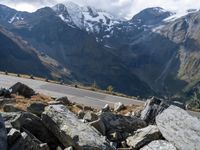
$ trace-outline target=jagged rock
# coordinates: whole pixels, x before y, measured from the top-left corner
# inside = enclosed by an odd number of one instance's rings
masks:
[[[33,136],[26,133],[27,132],[22,132],[16,141],[13,145],[10,145],[9,149],[12,150],[49,150],[49,148],[47,144],[43,143],[42,143]]]
[[[23,111],[17,108],[11,104],[5,104],[3,107],[3,111],[6,112],[18,112]]]
[[[141,115],[140,118],[148,123],[153,124],[155,123],[155,117],[165,109],[169,107],[170,106],[163,101],[164,100],[162,100],[154,97],[146,101],[145,106],[142,112],[141,111]]]
[[[153,141],[147,145],[140,149],[141,150],[177,150],[176,147],[172,144],[166,141],[162,140],[155,140],[157,141]]]
[[[86,111],[93,111],[92,107],[88,106],[83,106],[83,110]]]
[[[7,141],[9,149],[11,147],[12,147],[21,136],[21,135],[20,131],[13,128],[12,127],[7,135]]]
[[[64,96],[66,97],[62,97],[55,100],[56,102],[60,102],[60,104],[66,105],[70,105],[71,103],[68,98],[69,97]]]
[[[42,103],[34,103],[30,104],[27,108],[27,112],[28,111],[39,116],[41,116],[42,113],[47,105]]]
[[[7,113],[3,112],[0,114],[2,114],[3,120],[4,120],[6,129],[11,129],[12,128],[12,124],[11,123],[16,119],[20,117],[21,113],[22,112],[11,112]]]
[[[157,126],[153,125],[148,125],[150,126],[140,129],[139,129],[135,132],[133,136],[131,136],[126,139],[127,143],[127,145],[135,149],[141,148],[143,146],[154,140],[157,140],[161,138],[162,137],[160,132]]]
[[[178,107],[171,105],[173,106],[171,106],[156,117],[156,123],[163,137],[167,140],[172,143],[180,150],[189,150],[189,149],[193,150],[197,149],[196,150],[200,148],[200,120],[195,117],[190,116],[186,111]]]
[[[94,113],[90,111],[89,112],[85,112],[87,113],[85,114],[83,119],[89,122],[90,122],[94,121],[98,119],[98,116]]]
[[[59,146],[55,149],[58,150],[64,150]]]
[[[46,127],[39,117],[30,113],[22,113],[21,115],[16,118],[11,123],[13,127],[20,130],[24,130],[28,131],[38,139],[44,143],[47,143],[51,149],[55,149],[58,146],[62,145],[58,140]]]
[[[0,113],[0,150],[7,150],[7,132],[5,126],[4,121]]]
[[[16,99],[12,98],[3,98],[1,99],[0,100],[0,106],[4,106],[6,104],[10,104],[16,102]]]
[[[0,96],[7,98],[10,98],[11,97],[11,93],[10,90],[3,88],[1,88],[0,91]]]
[[[122,148],[127,148],[128,147],[126,141],[122,141],[121,144]]]
[[[123,104],[120,102],[116,103],[114,105],[114,111],[117,112],[123,109],[124,108],[124,104]]]
[[[82,110],[80,110],[77,115],[78,115],[78,119],[83,119],[85,115],[85,112]]]
[[[63,149],[66,150],[73,150],[73,147],[71,145],[70,147]]]
[[[178,101],[173,101],[172,100],[171,105],[174,105],[183,109],[186,109],[185,105],[186,104]]]
[[[72,146],[76,149],[79,150],[84,150],[82,149],[89,150],[105,150],[109,149],[111,150],[113,149],[105,139],[105,138],[101,136],[90,126],[81,122],[81,121],[77,119],[75,115],[66,108],[65,106],[61,105],[53,105],[46,107],[45,111],[42,115],[42,120],[45,124],[54,134],[60,141],[65,147]]]
[[[110,107],[107,103],[101,110],[101,112],[109,112],[110,111]]]
[[[104,113],[103,112],[100,116],[100,119],[103,123],[106,129],[106,135],[109,135],[116,132],[120,135],[121,139],[119,140],[125,140],[130,132],[131,133],[132,133],[138,129],[141,128],[145,127],[146,125],[145,121],[144,121],[139,118],[133,117],[129,117],[120,115],[116,115],[112,113],[108,112]]]
[[[101,134],[105,136],[106,134],[106,128],[104,124],[101,119],[97,119],[99,120],[96,120],[92,122],[89,123],[89,124],[99,131]]]
[[[21,95],[25,97],[29,98],[34,95],[35,95],[35,91],[26,85],[19,82],[17,83],[11,87],[10,88],[10,89],[12,93]]]

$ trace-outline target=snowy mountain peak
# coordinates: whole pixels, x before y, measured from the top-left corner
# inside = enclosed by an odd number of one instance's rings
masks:
[[[172,14],[172,13],[163,9],[159,7],[153,7],[151,8],[147,8],[143,10],[134,16],[131,21],[133,22],[137,22],[137,20],[139,24],[152,25],[154,25],[162,23],[164,20],[165,19],[171,16]]]
[[[89,6],[80,6],[72,2],[68,2],[66,3],[57,5],[52,8],[63,21],[67,23],[73,24],[77,27],[81,29],[85,29],[88,32],[92,32],[99,33],[101,29],[101,28],[105,28],[109,30],[111,29],[113,25],[120,22],[121,20],[115,17],[109,13],[105,11],[99,10]]]

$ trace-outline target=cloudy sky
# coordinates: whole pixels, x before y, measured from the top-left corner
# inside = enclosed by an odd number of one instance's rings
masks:
[[[130,18],[135,14],[144,9],[150,7],[161,7],[167,10],[173,11],[179,13],[177,14],[183,15],[186,10],[191,9],[200,9],[200,0],[70,0],[72,1],[80,5],[88,5],[103,9],[111,12],[122,17],[129,18]],[[36,10],[38,8],[45,6],[51,6],[56,4],[57,3],[63,3],[69,1],[69,0],[0,0],[0,4],[5,4],[18,10],[29,11],[31,12]]]

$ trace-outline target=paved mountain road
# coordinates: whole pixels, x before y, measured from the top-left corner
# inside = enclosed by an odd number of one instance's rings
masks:
[[[102,93],[95,92],[87,90],[72,87],[68,86],[50,83],[42,81],[35,80],[22,78],[11,76],[4,75],[0,74],[0,89],[1,87],[5,88],[8,88],[18,82],[24,83],[32,88],[37,92],[39,92],[49,96],[57,98],[58,97],[66,96],[68,97],[70,101],[89,106],[97,108],[101,108],[106,105],[104,104],[108,104],[112,107],[114,103],[118,102],[122,102],[123,104],[127,104],[144,105],[144,102],[138,100],[121,97],[114,96]],[[191,115],[200,118],[200,113],[188,111]]]
[[[144,104],[144,102],[132,99],[121,97],[114,96],[102,93],[95,92],[87,90],[76,88],[68,86],[50,83],[42,81],[35,80],[22,78],[11,76],[4,75],[0,75],[0,87],[3,87],[8,88],[17,82],[20,82],[25,84],[32,88],[37,92],[43,93],[50,96],[55,97],[59,97],[66,96],[71,100],[69,101],[75,102],[89,106],[100,108],[108,104],[112,106],[113,104],[117,102],[121,102],[125,104],[129,104],[142,105]]]

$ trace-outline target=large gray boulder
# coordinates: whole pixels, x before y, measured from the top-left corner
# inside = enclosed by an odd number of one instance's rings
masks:
[[[22,112],[11,112],[7,113],[3,112],[1,114],[3,118],[5,125],[6,129],[11,129],[12,128],[12,124],[11,123],[16,119],[20,117],[21,113]]]
[[[92,126],[82,123],[77,117],[64,106],[62,105],[52,105],[45,108],[46,109],[45,111],[42,115],[42,120],[45,124],[53,133],[60,141],[65,147],[73,146],[75,149],[80,150],[107,150],[107,149],[111,150],[113,149],[105,139],[105,137],[101,136]]]
[[[5,126],[4,121],[0,113],[0,150],[7,150],[7,132]]]
[[[143,112],[142,110],[140,118],[145,121],[149,124],[154,124],[155,122],[155,117],[164,110],[170,106],[162,100],[154,97],[151,97],[153,98],[147,100],[144,107]]]
[[[109,139],[113,141],[113,136],[113,134],[118,136],[116,136],[114,138],[115,139],[114,141],[120,141],[124,140],[131,134],[138,129],[146,127],[146,122],[140,119],[141,118],[133,117],[118,115],[114,114],[110,112],[104,112],[106,113],[102,113],[99,117],[101,121],[101,122],[98,123],[102,123],[102,121],[104,125],[106,130],[106,134],[108,138]],[[103,125],[99,125],[100,128]]]
[[[120,103],[122,102],[118,102],[114,104],[114,111],[116,112],[120,111],[125,107],[124,104]]]
[[[141,150],[177,150],[175,146],[167,141],[163,140],[155,140],[157,141],[153,141],[147,145],[140,149]]]
[[[12,131],[12,133],[9,133],[9,139],[10,139],[14,140],[13,138],[17,138],[15,140],[14,142],[13,140],[11,145],[9,145],[9,150],[49,150],[49,148],[47,144],[41,142],[32,135],[27,134],[29,133],[24,132],[20,133],[15,133],[18,131]],[[11,137],[11,136],[15,136],[16,137]],[[18,136],[15,135],[17,134]],[[11,142],[10,140],[9,142]]]
[[[102,120],[101,119],[97,119],[99,120],[96,120],[92,122],[88,123],[92,126],[103,135],[105,136],[106,134],[106,128]]]
[[[165,139],[172,143],[180,150],[198,150],[200,147],[200,120],[196,118],[191,116],[184,110],[178,107],[171,105],[168,109],[164,110],[161,114],[156,117],[156,123],[160,131]]]
[[[145,128],[139,129],[135,132],[133,136],[131,136],[126,139],[127,143],[127,145],[135,149],[141,148],[142,147],[152,141],[160,139],[162,137],[160,132],[158,128],[156,127],[158,126],[153,125],[149,125],[149,126]]]
[[[27,111],[37,115],[40,116],[41,116],[42,113],[47,105],[42,103],[36,102],[31,104],[27,107]]]
[[[7,137],[8,149],[10,149],[16,142],[21,136],[21,135],[20,131],[15,129],[16,128],[11,128],[8,134],[7,133]]]
[[[55,100],[57,102],[59,102],[64,105],[71,105],[71,103],[68,98],[69,97],[64,96],[66,97],[62,97]]]
[[[98,119],[98,116],[94,113],[90,111],[86,112],[86,113],[83,118],[85,120],[89,122],[90,122],[94,121]]]
[[[11,87],[10,88],[10,89],[12,93],[21,95],[25,97],[29,98],[34,95],[35,95],[35,91],[26,85],[19,82],[17,83]]]
[[[11,123],[13,127],[19,130],[25,130],[29,132],[42,142],[45,143],[47,143],[51,149],[55,149],[58,146],[62,145],[54,135],[48,129],[41,120],[40,118],[33,114],[25,112],[26,113],[23,113],[19,116],[14,119]]]
[[[0,91],[0,96],[4,97],[9,98],[11,97],[11,93],[10,90],[3,88],[1,88]]]

